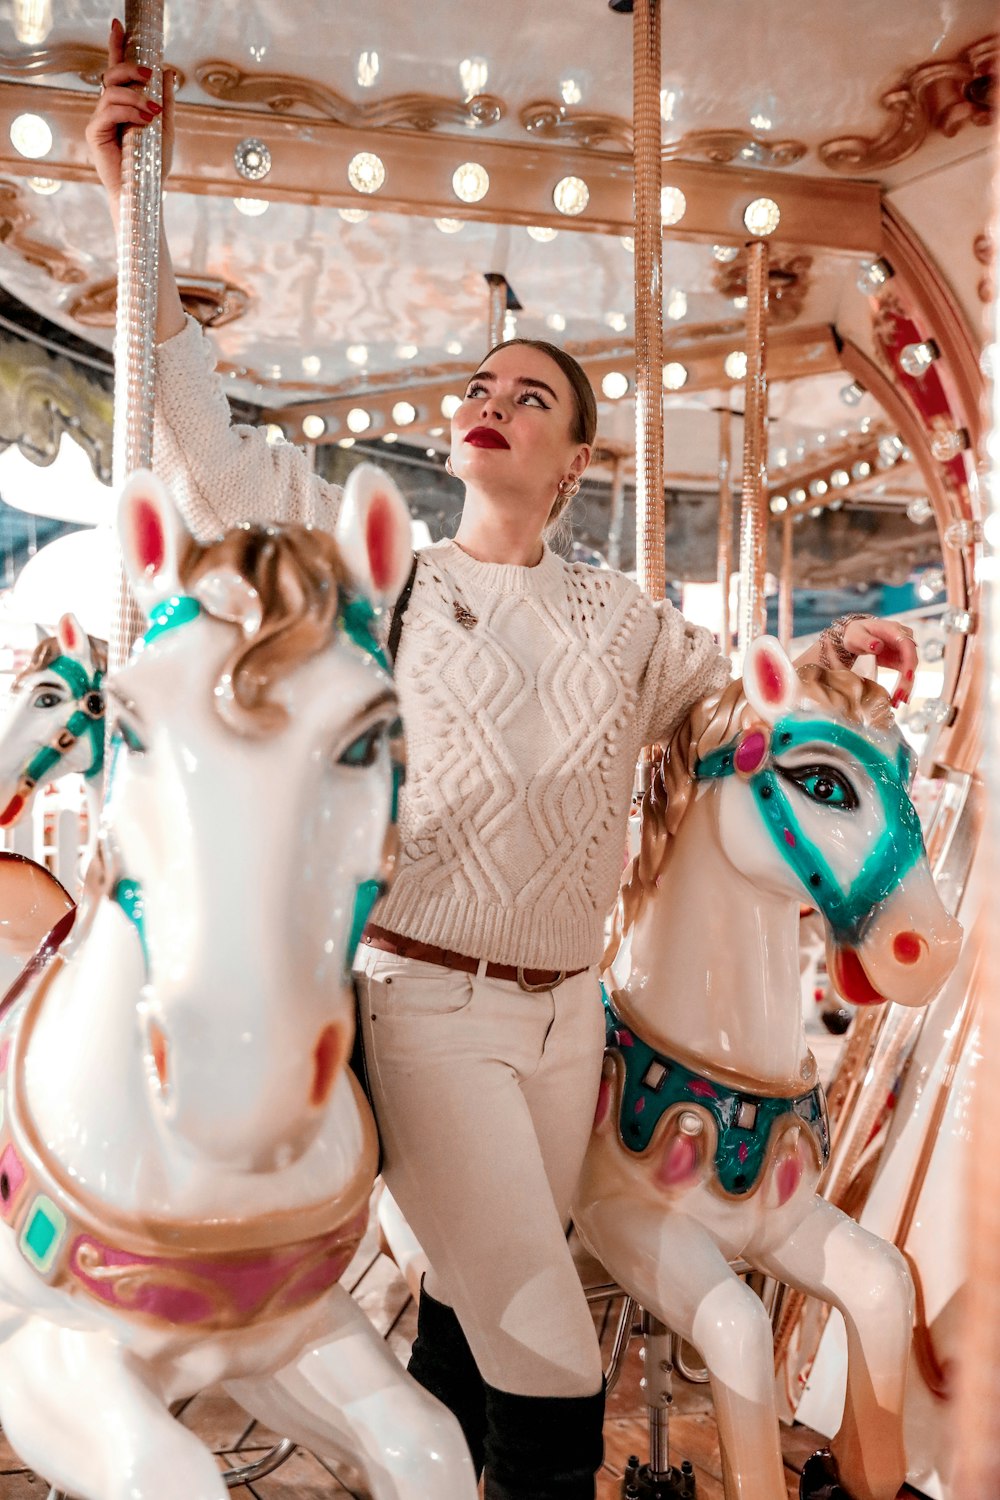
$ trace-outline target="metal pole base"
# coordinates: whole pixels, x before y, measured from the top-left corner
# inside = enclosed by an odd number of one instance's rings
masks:
[[[629,1460],[623,1479],[622,1500],[697,1500],[696,1478],[691,1463],[685,1459],[679,1468],[671,1467],[667,1473],[655,1474],[648,1465],[640,1465],[637,1457],[632,1456]]]

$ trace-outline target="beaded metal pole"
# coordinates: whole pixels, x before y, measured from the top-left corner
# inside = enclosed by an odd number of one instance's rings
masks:
[[[640,585],[656,600],[665,596],[663,468],[663,395],[661,167],[661,0],[635,0],[633,16],[633,112],[635,211],[636,490],[637,574]]]
[[[738,648],[741,660],[754,638],[763,632],[765,622],[764,593],[767,523],[767,451],[766,444],[767,398],[766,367],[769,249],[767,242],[760,239],[747,245],[747,291],[748,297],[746,351],[747,359],[744,428],[743,477],[740,534],[740,578],[738,632]]]
[[[125,133],[122,158],[123,175],[118,260],[113,470],[116,491],[136,468],[152,466],[154,370],[153,348],[156,319],[162,161],[162,128],[159,118],[143,129],[130,129]],[[154,70],[146,91],[151,100],[162,99],[163,0],[126,0],[127,58]],[[144,624],[122,574],[117,586],[109,653],[111,668],[121,665]]]
[[[489,290],[487,349],[493,348],[502,341],[504,335],[505,317],[507,302],[507,282],[503,276],[495,273],[489,273],[485,277]]]
[[[732,490],[731,486],[732,412],[728,406],[719,411],[719,458],[718,467],[719,503],[717,553],[717,580],[720,596],[720,615],[719,644],[721,652],[728,654],[731,649],[730,608],[730,579],[732,568]]]
[[[794,556],[793,543],[793,517],[787,513],[782,519],[781,528],[781,563],[779,581],[778,612],[778,634],[780,642],[787,652],[790,648],[794,630],[793,609]]]
[[[624,517],[625,473],[625,455],[617,452],[613,457],[609,510],[610,514],[608,541],[608,563],[610,567],[617,570],[621,565],[621,547]]]

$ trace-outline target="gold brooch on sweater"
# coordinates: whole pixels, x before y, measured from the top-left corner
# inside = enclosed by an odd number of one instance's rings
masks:
[[[453,604],[454,615],[457,623],[467,630],[472,630],[478,623],[478,619],[476,615],[463,604],[456,600]]]

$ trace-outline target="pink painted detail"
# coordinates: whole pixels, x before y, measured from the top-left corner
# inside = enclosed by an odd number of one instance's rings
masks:
[[[20,814],[24,806],[24,800],[20,795],[15,795],[0,814],[0,826],[8,826],[14,822]]]
[[[376,493],[371,501],[366,521],[366,547],[373,584],[377,591],[384,592],[392,579],[392,509],[390,501],[384,494]]]
[[[795,848],[797,841],[795,836],[790,829],[787,828],[783,830],[783,834],[785,841],[789,846]]]
[[[801,1180],[803,1172],[803,1165],[797,1149],[794,1155],[783,1158],[777,1165],[776,1177],[779,1206],[788,1202],[795,1192]]]
[[[323,1237],[253,1255],[235,1253],[195,1257],[139,1256],[108,1245],[85,1233],[77,1237],[71,1248],[68,1267],[70,1274],[95,1300],[129,1314],[138,1315],[169,1325],[214,1329],[245,1326],[261,1317],[287,1313],[313,1302],[337,1283],[352,1258],[368,1221],[366,1209],[347,1224]]]
[[[6,1071],[10,1047],[9,1040],[5,1040],[0,1043],[0,1075]]]
[[[698,1166],[698,1151],[696,1143],[691,1137],[679,1134],[673,1137],[664,1151],[654,1179],[659,1185],[667,1187],[676,1187],[691,1179],[696,1175]]]
[[[611,1088],[610,1079],[602,1078],[599,1089],[594,1121],[594,1129],[600,1127],[607,1119],[610,1111],[611,1095]]]
[[[166,542],[159,510],[151,500],[139,499],[135,504],[132,521],[134,542],[138,561],[143,571],[151,576],[155,576],[163,566],[166,554]]]
[[[784,682],[778,666],[770,651],[760,650],[755,659],[755,666],[759,688],[762,695],[769,704],[780,704],[784,695]]]
[[[8,1142],[0,1158],[0,1217],[9,1220],[12,1216],[17,1203],[18,1196],[26,1178],[26,1172],[22,1162],[13,1144]],[[7,1189],[6,1195],[2,1192],[5,1185]]]
[[[766,735],[760,730],[752,730],[744,734],[737,747],[734,758],[735,769],[742,774],[751,774],[757,770],[766,758],[768,751],[768,741]]]
[[[689,1081],[687,1087],[687,1091],[698,1096],[708,1098],[718,1098],[717,1092],[714,1088],[707,1080],[696,1078]]]
[[[629,1031],[622,1029],[616,1029],[614,1034],[616,1043],[620,1047],[629,1047],[633,1046],[634,1042],[632,1035]]]
[[[928,947],[926,939],[916,932],[906,931],[897,934],[893,942],[893,952],[896,959],[900,964],[911,965],[918,962]]]
[[[741,1142],[738,1149],[738,1158],[741,1164],[742,1165],[746,1163],[749,1155],[749,1150],[747,1145],[745,1142]]]
[[[641,1114],[645,1108],[645,1097],[639,1097],[634,1104],[634,1114]]]

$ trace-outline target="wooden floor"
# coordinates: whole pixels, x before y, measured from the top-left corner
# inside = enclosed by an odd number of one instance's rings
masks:
[[[343,1281],[401,1361],[405,1360],[415,1333],[416,1309],[405,1283],[392,1262],[378,1252],[374,1230],[370,1229]],[[675,1407],[671,1420],[671,1461],[676,1464],[688,1458],[695,1468],[698,1500],[723,1500],[718,1441],[707,1387],[674,1378]],[[647,1450],[646,1419],[639,1388],[639,1340],[632,1340],[619,1384],[609,1399],[605,1431],[605,1463],[598,1478],[597,1500],[620,1500],[622,1474],[631,1453],[645,1457]],[[178,1416],[214,1450],[222,1467],[244,1465],[262,1457],[278,1440],[277,1435],[250,1420],[221,1390],[209,1390],[193,1398]],[[367,1500],[368,1492],[359,1476],[337,1470],[298,1450],[272,1475],[234,1492],[267,1500]],[[47,1485],[21,1466],[0,1433],[0,1500],[45,1500]],[[822,1441],[803,1427],[783,1430],[788,1498],[798,1500],[798,1469]],[[594,1307],[595,1318],[607,1355],[617,1310],[606,1305]],[[919,1500],[915,1492],[904,1488],[899,1495]]]

